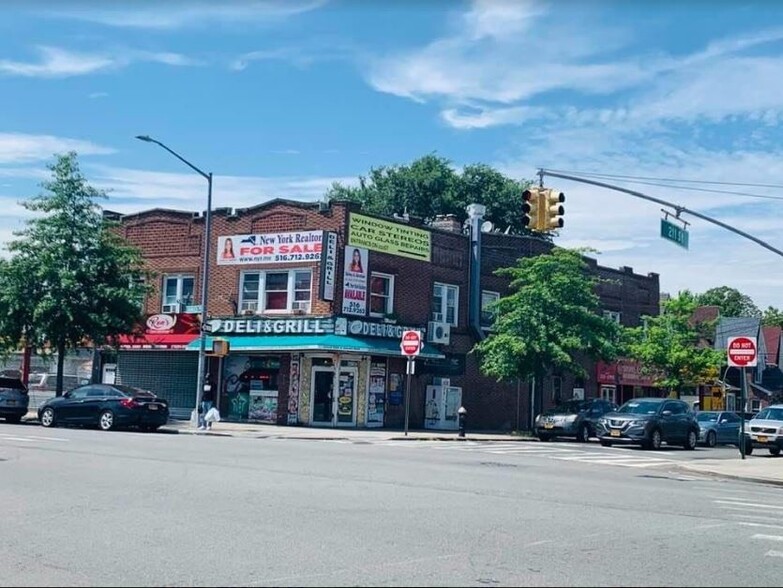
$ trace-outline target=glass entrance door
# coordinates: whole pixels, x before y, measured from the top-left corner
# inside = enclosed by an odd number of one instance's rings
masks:
[[[313,399],[312,420],[312,424],[331,425],[333,416],[333,392],[334,372],[332,368],[314,367],[312,371],[312,385],[311,396]]]
[[[341,369],[340,373],[337,403],[337,424],[343,426],[355,424],[356,412],[356,392],[357,370],[354,368]]]
[[[358,370],[353,367],[347,367],[340,370],[337,395],[333,394],[334,378],[334,370],[329,367],[316,366],[312,368],[312,387],[311,391],[312,403],[312,425],[333,425],[335,416],[337,426],[352,426],[356,424],[356,407]]]

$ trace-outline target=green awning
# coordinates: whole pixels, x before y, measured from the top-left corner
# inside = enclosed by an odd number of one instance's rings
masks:
[[[206,336],[206,348],[211,351],[213,339],[217,338],[229,341],[230,351],[259,352],[320,351],[332,351],[361,354],[391,356],[402,356],[400,349],[400,341],[395,339],[365,338],[331,334],[325,335],[291,335],[269,336],[235,335],[230,334],[216,337]],[[433,347],[426,344],[418,357],[430,359],[441,359],[446,357]],[[188,344],[187,350],[198,351],[200,343],[199,338]]]

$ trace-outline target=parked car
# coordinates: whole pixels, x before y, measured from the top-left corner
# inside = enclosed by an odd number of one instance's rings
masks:
[[[581,442],[587,442],[590,437],[596,436],[596,421],[605,414],[617,410],[617,405],[602,399],[597,398],[586,400],[575,400],[567,401],[538,415],[535,421],[536,434],[541,441],[547,441],[557,436],[568,437],[574,437]]]
[[[745,441],[745,452],[748,456],[752,453],[754,448],[767,448],[772,456],[776,456],[780,454],[783,447],[783,405],[779,404],[767,407],[763,409],[750,421],[746,424]]]
[[[680,444],[688,450],[695,449],[699,433],[699,426],[687,403],[680,400],[664,398],[637,398],[624,403],[616,412],[607,414],[598,421],[600,443],[604,446],[610,446],[615,443],[640,445],[646,449],[659,449],[664,441],[668,444]]]
[[[62,396],[50,399],[40,406],[38,410],[39,421],[45,428],[63,424],[97,425],[103,430],[109,430],[120,427],[135,426],[145,430],[153,431],[168,421],[169,411],[167,402],[149,391],[122,385],[92,384],[77,387],[67,392]]]
[[[698,440],[700,444],[703,444],[709,447],[714,447],[718,444],[738,444],[741,419],[736,413],[723,411],[701,411],[696,414],[696,419],[700,427]]]
[[[2,376],[0,379],[0,417],[5,418],[6,422],[19,423],[28,410],[29,402],[29,397],[27,388],[19,377]]]

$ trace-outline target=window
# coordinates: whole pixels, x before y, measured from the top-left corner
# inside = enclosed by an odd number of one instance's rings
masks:
[[[604,310],[603,313],[603,317],[607,319],[611,320],[619,324],[620,324],[621,320],[621,313],[616,311],[612,311]]]
[[[309,312],[311,299],[311,270],[294,270],[258,272],[245,272],[241,275],[240,294],[240,312],[289,312],[298,311]]]
[[[381,316],[388,315],[393,313],[394,275],[372,272],[370,282],[370,312],[371,316]]]
[[[487,291],[482,291],[481,296],[481,326],[485,328],[491,328],[495,320],[496,314],[496,309],[490,306],[499,300],[500,296],[499,292]]]
[[[459,287],[440,283],[434,283],[432,303],[432,320],[438,322],[445,322],[453,326],[457,326],[458,316],[458,307]]]
[[[170,275],[164,277],[162,308],[162,313],[178,313],[183,311],[185,306],[191,304],[193,300],[194,282],[194,277],[190,275]]]

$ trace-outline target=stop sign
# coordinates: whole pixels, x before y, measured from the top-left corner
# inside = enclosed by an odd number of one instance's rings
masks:
[[[421,334],[419,331],[411,330],[407,330],[402,333],[400,348],[403,355],[411,357],[415,357],[420,353],[422,345]]]
[[[727,347],[728,365],[736,367],[752,367],[757,365],[757,346],[755,337],[729,337]]]

